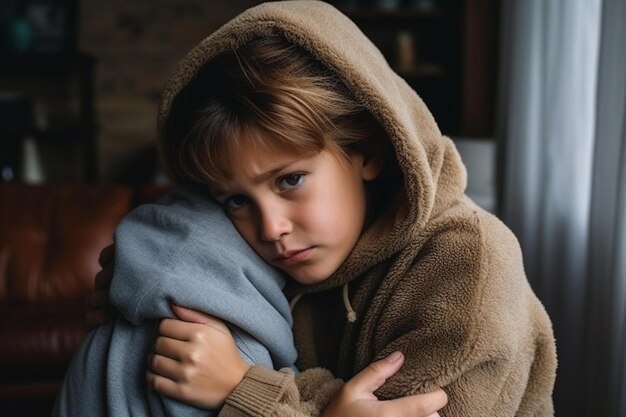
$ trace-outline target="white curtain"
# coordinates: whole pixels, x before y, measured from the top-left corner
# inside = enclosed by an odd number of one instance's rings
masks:
[[[611,416],[626,416],[626,3],[622,0],[605,0],[603,7],[600,52],[598,71],[595,146],[590,225],[590,251],[588,273],[589,310],[587,336],[587,355],[598,359],[598,363],[587,360],[587,394],[592,401],[588,405],[588,412],[599,410]],[[604,382],[600,384],[593,383],[596,379]]]
[[[626,301],[626,82],[626,0],[502,0],[498,137],[501,145],[501,216],[520,239],[528,278],[553,319],[559,358],[555,399],[558,416],[626,416]]]

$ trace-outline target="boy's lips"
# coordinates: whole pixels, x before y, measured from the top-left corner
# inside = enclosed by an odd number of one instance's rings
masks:
[[[309,257],[314,247],[311,247],[303,249],[290,251],[280,253],[274,258],[274,262],[278,263],[285,266],[288,266],[296,264],[305,260]]]

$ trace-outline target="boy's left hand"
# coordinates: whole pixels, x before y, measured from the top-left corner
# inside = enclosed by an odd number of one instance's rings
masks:
[[[94,288],[88,299],[88,311],[86,315],[86,322],[89,328],[93,328],[97,326],[109,323],[115,320],[118,313],[109,301],[109,291],[114,271],[114,258],[115,246],[112,244],[103,249],[100,254],[98,261],[102,269],[96,275],[94,282]]]
[[[154,343],[153,353],[149,359],[149,369],[147,373],[147,380],[150,386],[160,393],[197,407],[208,409],[219,409],[231,393],[243,379],[250,367],[240,356],[230,331],[223,321],[204,313],[178,306],[172,305],[173,312],[181,320],[169,319],[162,320],[159,326],[159,335]]]

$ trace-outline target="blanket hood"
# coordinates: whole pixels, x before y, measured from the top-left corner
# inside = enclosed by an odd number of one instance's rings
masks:
[[[367,229],[342,267],[330,278],[321,283],[297,289],[299,293],[313,292],[343,285],[355,277],[396,253],[417,238],[429,220],[463,196],[466,185],[466,170],[451,139],[442,135],[432,115],[416,92],[391,68],[379,50],[348,17],[329,4],[318,1],[282,1],[261,4],[242,13],[198,44],[181,62],[167,84],[160,104],[158,118],[159,134],[162,134],[174,98],[193,78],[203,64],[220,54],[236,49],[252,39],[260,37],[279,36],[305,49],[338,75],[353,94],[373,115],[385,130],[393,146],[397,163],[404,177],[401,191],[390,206],[390,210]]]

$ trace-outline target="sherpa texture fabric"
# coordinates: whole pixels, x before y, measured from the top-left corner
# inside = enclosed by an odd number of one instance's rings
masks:
[[[293,367],[296,357],[291,330],[291,317],[288,304],[282,292],[286,280],[279,272],[270,267],[248,246],[225,216],[222,209],[200,187],[186,186],[174,190],[157,203],[140,206],[128,215],[116,230],[115,239],[116,249],[114,274],[110,291],[111,300],[122,316],[112,323],[98,327],[90,333],[75,356],[67,373],[53,416],[126,417],[156,416],[193,417],[216,415],[215,411],[199,409],[161,395],[149,388],[145,381],[148,355],[155,340],[160,319],[172,316],[170,302],[212,314],[228,322],[242,357],[250,364],[261,364],[270,368]]]
[[[206,38],[186,56],[169,82],[160,106],[159,121],[162,130],[175,97],[204,63],[257,37],[279,36],[304,48],[337,73],[356,98],[366,106],[384,128],[395,151],[395,160],[403,175],[399,191],[387,212],[366,230],[345,263],[328,280],[312,286],[293,286],[287,294],[304,294],[294,309],[294,333],[299,354],[298,365],[302,370],[321,366],[329,371],[308,370],[296,376],[255,366],[227,401],[220,415],[235,416],[279,415],[289,416],[317,414],[323,407],[324,399],[311,397],[321,385],[330,383],[334,377],[349,378],[373,361],[399,349],[407,357],[404,366],[376,393],[382,400],[426,391],[438,386],[445,388],[450,403],[439,413],[443,416],[553,416],[552,395],[556,366],[556,350],[550,320],[526,280],[519,244],[508,228],[495,217],[481,209],[465,196],[466,171],[452,140],[442,135],[429,110],[413,89],[392,70],[379,51],[349,19],[328,3],[313,1],[287,1],[262,4],[249,9]],[[349,283],[350,299],[357,314],[356,323],[346,321],[340,288]]]

